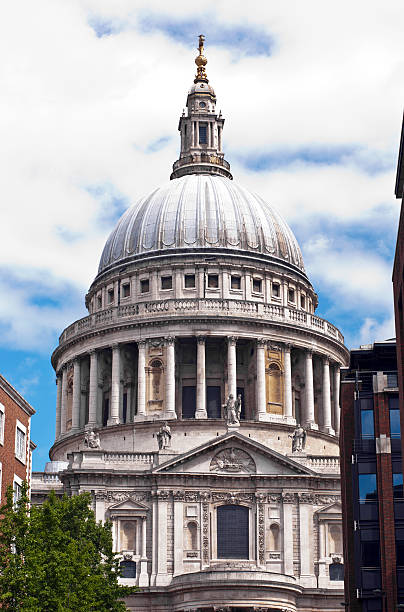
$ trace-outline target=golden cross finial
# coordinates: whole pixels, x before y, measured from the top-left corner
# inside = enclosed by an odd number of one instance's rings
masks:
[[[195,60],[197,67],[197,72],[196,76],[195,81],[201,80],[208,81],[205,69],[207,62],[207,58],[203,55],[204,51],[204,47],[205,35],[199,35],[199,47],[198,45],[199,54]]]

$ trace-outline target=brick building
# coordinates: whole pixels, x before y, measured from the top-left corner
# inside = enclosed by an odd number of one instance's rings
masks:
[[[349,368],[342,371],[341,398],[341,430],[340,441],[345,573],[345,607],[351,612],[396,612],[398,603],[404,604],[404,514],[403,481],[401,463],[400,417],[399,412],[395,340],[389,340],[363,346],[359,349],[351,351]]]
[[[0,503],[4,503],[7,487],[12,484],[15,497],[19,497],[23,481],[27,481],[29,486],[31,485],[32,451],[36,446],[30,441],[30,420],[35,411],[31,406],[1,374],[0,376]]]

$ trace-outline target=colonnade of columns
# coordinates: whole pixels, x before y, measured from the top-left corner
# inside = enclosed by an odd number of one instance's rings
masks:
[[[338,364],[333,364],[331,376],[329,358],[321,355],[322,365],[322,416],[321,429],[326,433],[339,434],[340,407],[339,402],[340,368]],[[260,421],[273,420],[267,410],[266,379],[266,352],[268,340],[260,337],[256,342],[256,403],[255,418]],[[313,354],[311,350],[299,348],[304,354],[304,393],[303,412],[300,416],[301,423],[305,428],[316,429],[320,428],[315,418],[315,405],[313,363]],[[195,419],[207,419],[206,396],[206,338],[198,335],[196,345],[196,404]],[[175,338],[166,338],[165,392],[163,419],[177,419],[175,400]],[[112,347],[111,385],[110,407],[108,425],[118,424],[120,420],[121,382],[121,346],[115,343]],[[292,366],[291,352],[293,348],[290,344],[283,344],[282,348],[283,352],[283,416],[287,422],[293,423],[296,416],[293,405]],[[67,400],[67,375],[68,365],[64,364],[57,377],[56,439],[66,434]],[[146,353],[147,341],[139,340],[138,345],[137,400],[137,413],[136,420],[146,419]],[[90,350],[88,417],[87,428],[97,427],[98,381],[98,354],[96,350]],[[73,382],[71,431],[78,431],[80,424],[81,388],[81,361],[78,357],[73,360]],[[228,337],[227,342],[227,393],[237,397],[237,337]]]

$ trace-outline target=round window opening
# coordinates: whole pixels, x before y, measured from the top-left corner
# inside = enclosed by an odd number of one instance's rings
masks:
[[[204,108],[206,107],[206,103],[204,102],[200,102],[199,104],[200,108]]]

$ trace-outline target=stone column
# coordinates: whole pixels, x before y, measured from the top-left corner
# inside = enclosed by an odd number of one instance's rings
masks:
[[[286,344],[284,348],[284,395],[285,401],[284,412],[284,416],[289,419],[293,418],[292,386],[291,356],[291,345]]]
[[[334,370],[333,385],[334,383],[334,420],[335,434],[339,436],[340,428],[340,366],[336,363]]]
[[[206,373],[205,362],[206,358],[205,345],[205,337],[199,336],[197,338],[197,370],[196,393],[196,409],[195,418],[199,419],[203,419],[207,418],[206,403]]]
[[[167,573],[167,528],[168,506],[168,491],[157,491],[157,565],[156,586],[163,586],[167,585],[169,581],[169,577]]]
[[[143,418],[146,414],[146,378],[145,369],[146,361],[145,357],[146,347],[146,342],[142,340],[143,341],[138,341],[138,385],[137,408],[137,416]]]
[[[172,419],[178,418],[175,411],[175,338],[170,337],[166,339],[166,365],[165,388],[165,418]]]
[[[121,363],[120,348],[118,344],[114,344],[112,347],[112,361],[111,384],[111,399],[110,414],[107,425],[114,425],[119,423],[119,415],[121,391],[121,385],[120,381],[121,375]]]
[[[73,387],[72,410],[72,430],[78,430],[80,425],[80,418],[81,396],[81,363],[79,358],[76,358],[73,363]]]
[[[266,403],[266,387],[265,364],[265,351],[267,344],[266,339],[260,338],[262,339],[257,339],[256,350],[257,383],[256,389],[257,405],[257,420],[264,420],[267,418]]]
[[[56,408],[56,420],[55,437],[55,441],[60,437],[61,427],[61,409],[62,387],[62,375],[59,373],[56,378],[57,391]]]
[[[66,433],[66,427],[67,405],[67,365],[65,364],[62,369],[62,382],[61,403],[61,407],[60,430],[60,434],[63,435]]]
[[[291,527],[293,524],[293,513],[294,493],[285,493],[282,498],[283,520],[283,548],[284,570],[284,574],[292,576],[294,575],[293,560],[294,556],[293,551],[293,530]]]
[[[315,423],[314,408],[314,391],[313,374],[312,351],[307,349],[305,356],[305,421],[304,426],[313,429],[318,429],[318,427]]]
[[[139,586],[149,586],[149,577],[147,571],[147,550],[146,546],[147,540],[147,517],[143,515],[142,520],[142,525],[141,548],[140,570],[139,579]]]
[[[334,435],[334,431],[332,427],[331,412],[331,396],[330,381],[329,360],[326,356],[323,360],[323,387],[322,391],[323,403],[323,428],[324,432]]]
[[[316,588],[316,578],[314,574],[314,569],[312,561],[312,557],[313,529],[312,525],[313,521],[312,514],[312,501],[311,496],[306,493],[301,493],[299,496],[299,522],[300,528],[299,532],[300,544],[300,585],[306,588]]]
[[[232,394],[234,399],[236,399],[237,393],[237,379],[236,356],[236,349],[237,337],[228,337],[228,357],[227,361],[228,379],[228,395]]]
[[[93,349],[90,353],[90,369],[89,392],[89,418],[87,428],[90,429],[97,425],[97,410],[98,388],[98,353]]]
[[[184,573],[183,561],[184,551],[184,543],[183,539],[184,529],[184,515],[183,506],[184,494],[181,490],[174,492],[174,558],[174,568],[173,572],[174,576],[179,575]]]

